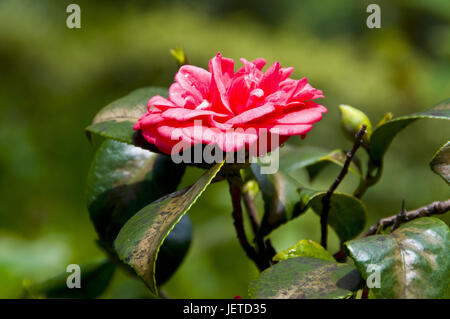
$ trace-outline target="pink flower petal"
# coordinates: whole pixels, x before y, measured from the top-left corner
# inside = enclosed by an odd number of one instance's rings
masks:
[[[229,104],[229,100],[226,94],[229,86],[234,75],[234,61],[231,59],[223,58],[219,52],[214,58],[210,60],[209,65],[209,70],[212,75],[211,85],[210,90],[212,103],[217,109],[224,107],[227,111],[232,112]]]
[[[211,73],[201,68],[190,65],[183,65],[179,70],[175,76],[175,81],[184,89],[191,92],[195,96],[199,99],[203,100],[209,98],[209,88],[211,84]]]
[[[232,118],[225,123],[230,124],[236,125],[246,123],[262,117],[273,112],[275,108],[272,104],[268,103],[261,106],[245,111],[242,113]]]
[[[175,107],[175,104],[163,97],[159,95],[156,95],[149,99],[148,103],[147,104],[147,108],[149,111],[151,107],[154,106],[160,109],[165,109],[173,107]]]
[[[180,121],[185,121],[204,116],[207,116],[214,115],[218,117],[226,117],[227,115],[218,114],[218,113],[212,111],[206,110],[200,110],[181,108],[170,108],[172,109],[168,109],[161,114],[162,118]]]
[[[278,90],[280,81],[281,71],[281,67],[279,63],[275,62],[264,74],[261,80],[260,86],[259,86],[266,94],[270,94]]]
[[[290,135],[288,136],[304,134],[308,132],[312,129],[312,125],[302,124],[279,124],[277,125],[273,125],[269,127],[269,131],[274,134],[285,135]]]

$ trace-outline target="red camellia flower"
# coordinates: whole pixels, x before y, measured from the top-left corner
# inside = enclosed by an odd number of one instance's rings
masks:
[[[206,144],[215,144],[225,152],[235,152],[248,147],[262,138],[261,132],[266,131],[265,138],[273,134],[278,134],[280,145],[291,136],[298,135],[305,137],[307,132],[311,130],[314,123],[320,120],[327,109],[311,100],[323,97],[322,91],[314,88],[308,83],[306,78],[296,80],[289,78],[294,68],[282,68],[277,61],[263,73],[262,69],[266,63],[264,59],[257,59],[251,62],[241,59],[244,66],[235,72],[233,59],[222,57],[219,52],[209,63],[209,71],[190,65],[183,65],[175,76],[175,82],[169,87],[169,95],[167,99],[157,95],[148,100],[148,111],[134,126],[134,130],[141,130],[145,139],[166,154],[171,154],[181,151],[173,146],[182,141],[185,145]],[[269,145],[267,152],[279,145]]]

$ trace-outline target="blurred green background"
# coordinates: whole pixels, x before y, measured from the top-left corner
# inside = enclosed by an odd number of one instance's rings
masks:
[[[382,29],[366,28],[366,7],[371,1],[337,1],[253,0],[245,2],[236,0],[156,1],[75,1],[81,8],[81,29],[68,29],[66,7],[74,1],[0,0],[0,298],[14,298],[21,295],[23,281],[39,282],[63,272],[68,263],[79,264],[102,258],[103,254],[95,243],[96,236],[85,206],[85,180],[95,149],[88,143],[83,130],[101,107],[136,88],[150,85],[169,86],[177,69],[168,49],[182,45],[191,64],[207,67],[208,60],[220,51],[227,57],[252,59],[263,56],[270,64],[277,60],[284,66],[295,66],[294,78],[306,76],[312,85],[324,91],[323,103],[330,111],[303,141],[294,138],[291,142],[303,145],[317,145],[331,149],[351,147],[340,132],[338,104],[345,103],[362,109],[376,122],[388,111],[401,115],[422,110],[450,96],[450,2],[446,0],[404,0],[376,1],[381,7]],[[164,288],[168,296],[176,298],[231,298],[237,295],[246,296],[247,283],[257,275],[256,269],[245,257],[234,234],[227,186],[221,183],[212,185],[189,213],[193,221],[194,235],[190,251],[180,268]],[[449,187],[428,167],[431,156],[450,137],[450,128],[446,121],[416,121],[395,139],[387,154],[383,179],[363,197],[369,211],[369,226],[381,217],[397,213],[404,198],[408,209],[450,197]],[[285,249],[304,237],[319,241],[319,219],[310,212],[273,232],[272,241],[278,250]],[[118,271],[104,297],[121,298],[148,296],[142,283]],[[331,167],[312,186],[325,189],[338,174],[337,168]],[[180,186],[189,185],[202,171],[190,167]],[[350,175],[341,187],[341,191],[352,191],[357,184],[356,178]],[[336,236],[332,233],[331,250],[338,248]],[[306,181],[305,174],[297,176]]]

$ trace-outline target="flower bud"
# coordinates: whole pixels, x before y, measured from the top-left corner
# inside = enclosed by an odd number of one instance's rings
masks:
[[[347,138],[353,142],[355,140],[355,136],[362,127],[364,125],[366,125],[366,133],[363,137],[363,146],[367,147],[372,131],[372,125],[369,119],[366,114],[359,110],[355,108],[348,105],[341,105],[339,106],[341,113],[341,121],[342,127]]]

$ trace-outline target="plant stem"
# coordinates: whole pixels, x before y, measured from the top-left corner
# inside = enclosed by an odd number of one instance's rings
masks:
[[[355,136],[355,141],[351,150],[347,152],[345,161],[343,166],[338,176],[332,184],[325,195],[322,199],[322,203],[323,207],[320,220],[321,224],[321,244],[326,250],[327,246],[327,236],[328,216],[331,205],[331,197],[333,193],[337,188],[344,178],[348,171],[348,168],[356,152],[360,146],[362,142],[363,137],[366,132],[366,125],[363,125],[360,129]]]
[[[369,288],[365,287],[362,290],[361,299],[368,299],[369,292]]]
[[[361,199],[362,197],[368,189],[368,188],[372,186],[378,182],[381,176],[383,168],[382,165],[383,164],[375,165],[371,159],[369,154],[368,166],[368,170],[364,179],[360,184],[353,194],[356,198]]]
[[[404,222],[410,221],[417,218],[430,216],[432,215],[443,214],[450,211],[450,199],[443,201],[436,201],[430,204],[416,209],[411,211],[405,211],[403,210],[398,214],[384,218],[378,221],[378,223],[369,228],[369,230],[360,237],[365,237],[376,234],[378,229],[381,227],[383,228]]]
[[[237,236],[241,246],[247,255],[256,265],[260,271],[264,270],[269,266],[260,257],[255,250],[253,246],[249,244],[245,232],[243,221],[243,216],[241,202],[241,188],[239,184],[229,181],[229,188],[232,201],[233,210],[232,215]]]
[[[260,222],[254,202],[251,196],[248,192],[243,192],[243,196],[244,204],[249,215],[252,228],[255,235],[255,237],[258,232],[260,227]]]

